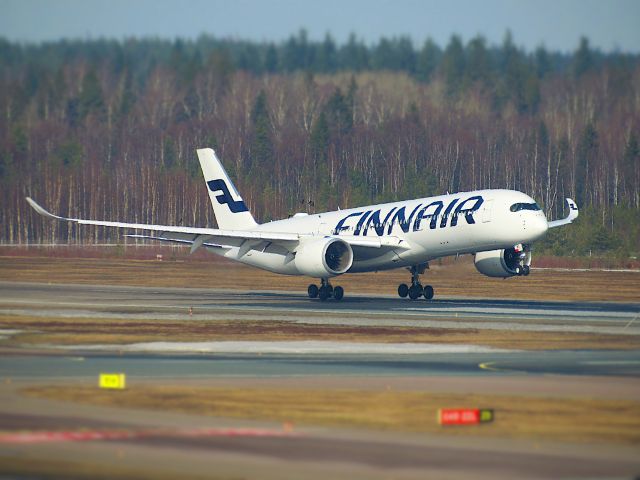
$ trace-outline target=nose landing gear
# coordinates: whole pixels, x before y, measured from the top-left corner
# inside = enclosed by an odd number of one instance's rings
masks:
[[[324,301],[332,297],[339,302],[344,296],[344,289],[339,286],[334,287],[329,283],[327,279],[321,279],[321,286],[319,287],[313,283],[308,286],[308,294],[309,298],[319,298],[319,300]]]
[[[519,244],[514,247],[514,257],[513,261],[516,263],[515,270],[516,275],[521,276],[528,276],[530,273],[530,268],[527,261],[527,253],[530,252],[530,245],[525,245]],[[530,260],[530,253],[529,258]]]
[[[398,288],[398,294],[401,298],[405,298],[408,296],[411,300],[415,300],[422,296],[427,300],[431,300],[434,295],[434,290],[432,286],[428,285],[423,287],[419,280],[419,275],[423,273],[428,267],[428,263],[425,264],[413,266],[407,269],[411,272],[411,286],[404,284],[400,284]]]

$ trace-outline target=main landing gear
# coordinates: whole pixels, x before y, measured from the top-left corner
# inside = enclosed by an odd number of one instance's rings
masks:
[[[404,284],[400,284],[398,288],[398,295],[403,298],[409,297],[411,300],[415,300],[422,296],[427,300],[431,300],[434,295],[434,290],[432,286],[428,285],[423,287],[419,280],[419,275],[423,273],[428,268],[428,264],[421,265],[416,265],[407,269],[411,272],[411,286]]]
[[[318,298],[322,301],[325,301],[329,298],[333,298],[338,301],[342,300],[344,293],[344,289],[339,286],[334,287],[329,283],[327,279],[321,279],[321,286],[319,287],[313,283],[308,286],[308,294],[309,298]]]

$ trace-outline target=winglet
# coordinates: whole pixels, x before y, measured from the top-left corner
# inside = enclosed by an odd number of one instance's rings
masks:
[[[548,222],[548,227],[551,228],[557,227],[569,224],[573,222],[579,215],[579,211],[577,206],[575,202],[570,198],[566,198],[565,200],[569,209],[569,214],[565,219]]]
[[[67,218],[61,217],[53,214],[49,212],[41,206],[31,198],[26,196],[26,200],[33,209],[39,214],[45,217],[58,220],[68,220]]]

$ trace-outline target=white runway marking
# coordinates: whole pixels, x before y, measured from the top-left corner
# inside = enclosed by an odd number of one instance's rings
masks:
[[[122,345],[76,345],[62,348],[70,348],[74,350],[94,350],[140,352],[175,353],[214,353],[237,354],[358,354],[404,355],[454,353],[498,353],[515,352],[510,350],[462,344],[442,344],[400,343],[396,344],[318,341],[222,341],[220,342],[151,342]]]

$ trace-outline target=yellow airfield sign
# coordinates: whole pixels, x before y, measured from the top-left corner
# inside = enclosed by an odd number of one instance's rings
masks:
[[[124,390],[126,387],[126,375],[123,373],[101,373],[99,379],[99,387],[102,389],[107,389]]]

